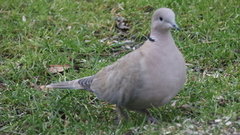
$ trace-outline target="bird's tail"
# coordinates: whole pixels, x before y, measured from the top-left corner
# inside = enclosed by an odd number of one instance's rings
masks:
[[[92,81],[94,78],[94,76],[89,76],[87,77],[75,80],[69,81],[58,83],[50,84],[46,86],[47,88],[62,89],[81,89],[86,90],[92,92],[91,87],[90,89]]]

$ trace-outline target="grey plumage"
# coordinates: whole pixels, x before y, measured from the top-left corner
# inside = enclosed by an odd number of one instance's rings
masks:
[[[147,110],[149,108],[162,106],[171,100],[179,91],[186,81],[186,68],[184,58],[176,46],[170,32],[170,28],[179,29],[179,28],[175,22],[175,14],[171,9],[165,8],[160,8],[154,12],[152,19],[150,38],[139,48],[132,52],[124,56],[112,64],[102,69],[95,75],[71,81],[48,85],[47,87],[52,88],[84,89],[93,93],[100,99],[116,105],[120,116],[124,116],[122,109],[123,106],[128,109],[146,113],[149,121],[156,121]]]

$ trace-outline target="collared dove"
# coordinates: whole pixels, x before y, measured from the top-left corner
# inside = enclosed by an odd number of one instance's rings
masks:
[[[184,58],[176,46],[169,29],[173,28],[179,30],[178,26],[175,22],[175,14],[170,8],[160,8],[153,13],[152,20],[150,38],[139,48],[121,58],[109,66],[102,68],[99,72],[94,75],[71,81],[47,85],[48,88],[69,89],[83,89],[92,92],[100,99],[116,105],[119,117],[125,116],[122,110],[124,106],[127,110],[132,110],[144,113],[148,116],[147,121],[156,122],[156,119],[146,110],[149,108],[162,106],[167,103],[180,91],[186,80],[186,67]]]

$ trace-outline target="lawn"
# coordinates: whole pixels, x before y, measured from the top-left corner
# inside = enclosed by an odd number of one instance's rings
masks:
[[[161,0],[154,0],[150,1],[144,0],[56,0],[16,0],[8,1],[0,0],[0,122],[0,134],[6,135],[19,134],[97,134],[122,134],[126,135],[137,134],[145,135],[162,134],[191,134],[240,134],[240,41],[240,1],[234,0],[209,1],[199,0]],[[178,47],[185,57],[188,73],[188,80],[178,95],[169,103],[162,107],[150,109],[151,113],[161,121],[157,124],[152,124],[145,122],[145,116],[136,112],[128,111],[130,119],[119,124],[115,122],[116,113],[115,106],[96,99],[95,95],[82,90],[73,90],[47,89],[43,86],[52,83],[75,79],[95,74],[102,68],[112,63],[122,56],[139,47],[146,39],[150,32],[150,20],[153,12],[160,7],[169,7],[176,13],[176,22],[181,27],[181,31],[172,30],[172,34]]]

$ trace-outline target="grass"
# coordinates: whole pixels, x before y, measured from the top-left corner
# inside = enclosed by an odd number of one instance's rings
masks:
[[[10,2],[1,0],[0,5],[0,102],[0,134],[12,134],[132,134],[231,134],[240,133],[240,85],[239,80],[240,72],[239,24],[240,2],[232,0],[212,1],[191,0],[187,1],[183,0],[172,1],[168,0],[159,1],[155,0],[149,1],[129,0],[84,0],[80,1],[74,0],[70,1],[52,0],[38,0],[34,1],[14,0]],[[168,7],[174,10],[177,16],[176,20],[182,31],[172,31],[176,43],[183,54],[188,64],[188,81],[179,94],[168,104],[160,108],[155,108],[150,110],[161,122],[155,126],[144,122],[145,117],[134,112],[128,112],[131,116],[130,120],[121,124],[114,124],[115,113],[114,106],[102,101],[97,100],[93,94],[80,90],[48,90],[41,88],[46,84],[74,79],[95,74],[101,68],[110,64],[130,51],[125,49],[127,39],[134,41],[132,46],[137,46],[147,40],[143,37],[148,35],[151,15],[158,7]],[[115,16],[125,17],[130,29],[123,33],[116,27]],[[71,67],[61,73],[48,73],[50,65],[63,65],[65,63]]]

